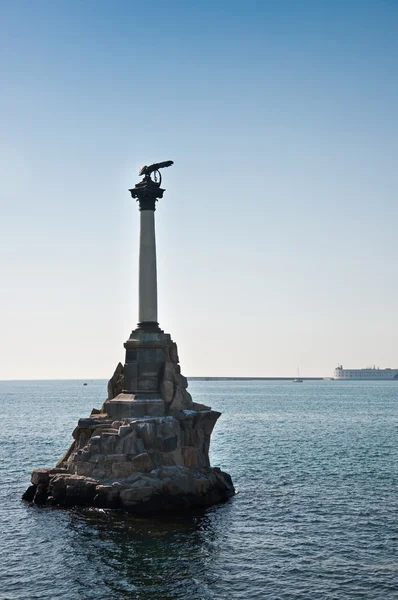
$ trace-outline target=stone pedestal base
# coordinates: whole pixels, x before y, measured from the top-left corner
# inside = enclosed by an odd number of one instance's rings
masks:
[[[165,417],[127,418],[115,422],[106,414],[97,414],[85,419],[80,419],[77,427],[73,433],[75,440],[67,454],[62,458],[55,469],[38,469],[32,473],[32,484],[22,497],[39,505],[74,506],[84,505],[121,509],[138,514],[146,514],[202,507],[228,500],[235,492],[230,476],[216,468],[211,468],[208,455],[211,433],[220,413],[204,407],[200,410],[181,411]]]
[[[162,330],[150,330],[138,328],[131,333],[130,337],[124,345],[126,350],[126,355],[124,369],[124,387],[123,392],[136,394],[151,395],[155,397],[161,397],[160,383],[163,376],[165,363],[171,361],[171,351],[174,345],[169,334],[165,334]]]
[[[166,407],[165,403],[161,397],[154,398],[150,398],[137,394],[132,394],[122,393],[111,400],[107,400],[104,405],[104,408],[107,414],[114,419],[134,418],[164,416],[166,411]]]
[[[210,435],[220,414],[208,407],[194,402],[187,390],[188,382],[180,370],[177,348],[168,334],[135,330],[126,345],[126,365],[119,364],[108,385],[108,398],[99,410],[93,409],[91,417],[80,419],[73,433],[74,442],[54,469],[40,469],[33,472],[31,485],[22,498],[35,503],[62,506],[86,505],[121,509],[139,514],[203,507],[226,500],[235,494],[230,476],[216,468],[211,468],[209,458]]]

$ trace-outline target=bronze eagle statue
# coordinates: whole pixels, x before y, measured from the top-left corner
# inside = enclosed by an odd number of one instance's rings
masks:
[[[147,166],[146,165],[141,168],[139,172],[139,176],[140,175],[150,176],[153,172],[159,171],[159,169],[172,166],[175,162],[171,160],[168,161],[164,161],[159,163],[155,163],[151,165]]]

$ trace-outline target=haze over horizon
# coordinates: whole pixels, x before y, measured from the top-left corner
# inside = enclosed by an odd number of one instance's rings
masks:
[[[384,0],[360,0],[327,2],[282,0],[235,2],[151,2],[150,11],[134,0],[38,1],[3,2],[0,8],[3,93],[0,98],[2,122],[0,273],[3,286],[1,309],[0,379],[108,379],[124,356],[123,343],[137,323],[138,208],[127,190],[137,182],[139,166],[171,158],[176,164],[163,173],[166,192],[156,209],[159,324],[178,344],[182,372],[189,376],[294,376],[299,365],[301,376],[331,376],[338,361],[350,369],[373,364],[398,369],[396,307],[398,303],[397,263],[398,47],[398,4]]]

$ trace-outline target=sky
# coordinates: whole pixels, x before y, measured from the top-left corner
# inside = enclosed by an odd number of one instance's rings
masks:
[[[5,0],[0,5],[0,158],[0,276],[1,280],[0,341],[0,379],[108,378],[124,355],[123,345],[138,320],[138,254],[139,212],[127,189],[137,183],[139,166],[170,159],[176,164],[163,173],[166,191],[156,210],[159,324],[178,343],[182,372],[189,376],[295,376],[299,366],[301,376],[331,376],[338,362],[351,369],[371,365],[398,368],[397,188],[398,184],[398,3],[394,0],[199,0],[140,1],[126,0]]]

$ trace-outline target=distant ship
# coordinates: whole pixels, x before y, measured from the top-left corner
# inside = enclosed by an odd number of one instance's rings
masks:
[[[344,369],[342,365],[338,365],[334,372],[334,379],[337,380],[398,380],[398,369],[389,369],[391,368],[381,369],[375,366],[357,370],[353,369]]]

